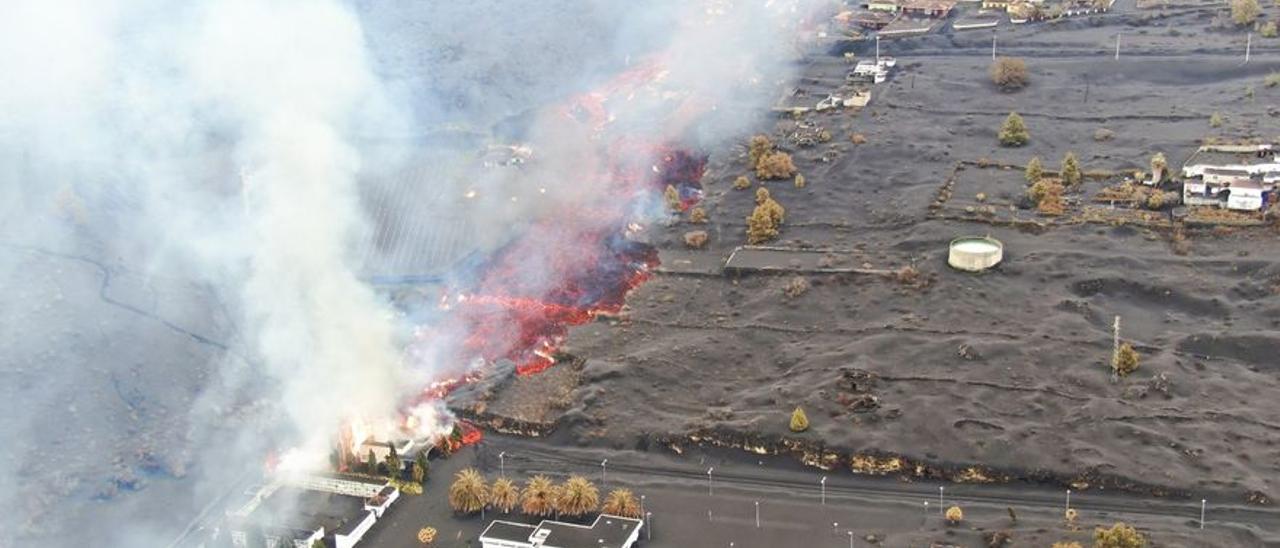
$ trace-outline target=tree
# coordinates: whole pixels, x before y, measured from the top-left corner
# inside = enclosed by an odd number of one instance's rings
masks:
[[[963,521],[963,513],[960,507],[956,506],[950,506],[945,512],[944,517],[948,524],[955,525]]]
[[[500,478],[495,480],[490,490],[490,502],[493,507],[505,513],[507,513],[518,505],[520,497],[519,491],[511,480],[504,478]]]
[[[378,470],[377,465],[376,455],[371,448],[368,453],[365,465],[366,467],[366,472],[371,475],[376,475]]]
[[[597,487],[582,476],[572,475],[560,486],[557,494],[555,507],[560,513],[570,516],[580,516],[595,510],[599,504]]]
[[[636,499],[630,490],[618,488],[611,491],[607,496],[602,507],[602,512],[605,513],[624,517],[637,518],[641,517],[641,511]]]
[[[448,498],[451,506],[455,512],[467,514],[478,512],[487,505],[489,493],[486,483],[482,475],[473,468],[467,468],[457,473],[454,483],[450,486]]]
[[[323,539],[316,539],[311,543],[310,548],[328,548]]]
[[[1164,173],[1167,169],[1167,160],[1164,154],[1160,152],[1155,153],[1150,160],[1150,166],[1154,182],[1158,184],[1166,174]],[[1158,173],[1160,174],[1161,180],[1154,180]]]
[[[1280,29],[1275,21],[1269,21],[1262,24],[1259,30],[1261,36],[1265,38],[1275,38],[1280,35]]]
[[[798,433],[806,431],[809,427],[809,421],[805,413],[800,406],[796,407],[791,416],[789,427],[792,432]]]
[[[770,139],[764,135],[755,135],[749,140],[748,147],[748,152],[749,166],[755,168],[766,154],[770,152],[774,149],[774,145]]]
[[[1076,156],[1073,152],[1068,152],[1063,160],[1060,175],[1063,182],[1066,186],[1074,186],[1078,185],[1082,182],[1083,176],[1079,162]]]
[[[756,174],[758,178],[764,180],[785,179],[793,176],[797,170],[790,155],[784,152],[778,151],[773,151],[765,154],[756,165]]]
[[[1118,349],[1113,359],[1113,368],[1117,375],[1122,376],[1126,376],[1134,371],[1138,368],[1140,359],[1139,353],[1128,343],[1123,343]]]
[[[1020,89],[1027,85],[1029,79],[1025,62],[1020,58],[1001,57],[992,63],[989,70],[991,80],[1002,90],[1008,92]]]
[[[394,445],[391,444],[389,454],[385,461],[388,470],[388,474],[391,479],[397,479],[401,476],[403,469],[403,462],[397,453]]]
[[[555,507],[555,488],[550,479],[542,475],[536,475],[528,481],[521,495],[521,508],[524,513],[533,516],[546,516],[551,514]]]
[[[749,179],[744,175],[743,175],[736,178],[733,184],[733,187],[738,190],[744,190],[750,187],[751,183]]]
[[[1024,175],[1028,184],[1034,184],[1040,180],[1043,176],[1043,166],[1039,157],[1033,157],[1026,166]]]
[[[1000,130],[998,138],[1000,143],[1004,146],[1017,147],[1025,145],[1029,140],[1029,133],[1021,116],[1015,112],[1011,112],[1005,120]]]
[[[1121,522],[1117,522],[1110,529],[1096,528],[1094,536],[1094,548],[1145,548],[1147,544],[1145,537],[1133,527]]]
[[[1220,128],[1224,123],[1224,119],[1222,115],[1218,112],[1214,112],[1211,116],[1209,122],[1210,126],[1214,128]]]
[[[1243,26],[1253,24],[1261,14],[1261,7],[1258,0],[1231,0],[1231,20],[1238,26]]]
[[[1052,178],[1041,178],[1029,187],[1027,191],[1028,198],[1036,205],[1038,212],[1047,215],[1062,215],[1065,211],[1065,205],[1063,198],[1064,188],[1058,179]]]
[[[672,185],[667,185],[663,194],[664,202],[670,211],[681,211],[681,202],[679,194],[676,188]]]
[[[796,188],[803,188],[806,186],[807,182],[805,178],[802,174],[797,174],[794,180],[794,184]]]
[[[1056,542],[1051,545],[1051,548],[1084,548],[1080,543],[1072,541],[1064,541],[1062,542]]]
[[[425,452],[420,452],[417,456],[414,463],[412,471],[412,478],[414,482],[421,484],[425,482],[429,471],[429,464],[427,460]]]

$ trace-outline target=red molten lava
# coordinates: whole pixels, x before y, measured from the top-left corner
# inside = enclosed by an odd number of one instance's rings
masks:
[[[443,437],[437,442],[437,446],[446,454],[452,454],[463,448],[480,442],[484,438],[481,430],[471,423],[467,421],[459,419],[454,426],[454,430],[448,435]]]

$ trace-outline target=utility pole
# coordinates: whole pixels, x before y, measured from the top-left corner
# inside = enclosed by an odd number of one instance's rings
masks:
[[[1251,38],[1252,34],[1250,31],[1247,35],[1246,48],[1244,63],[1246,65],[1249,61],[1250,57],[1251,43]]]
[[[755,501],[755,518],[756,528],[760,528],[760,506],[759,501]]]
[[[1201,504],[1201,508],[1200,521],[1199,527],[1202,531],[1204,529],[1205,521],[1205,512],[1206,500],[1202,498]]]
[[[880,37],[877,35],[875,38],[876,63],[879,67],[880,59]]]
[[[992,46],[992,60],[995,61],[997,56],[997,33],[993,29]]]
[[[1118,32],[1116,39],[1115,54],[1114,59],[1118,61],[1120,56],[1121,33]]]

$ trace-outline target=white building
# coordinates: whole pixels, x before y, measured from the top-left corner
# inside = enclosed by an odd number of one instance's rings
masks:
[[[1218,206],[1241,211],[1257,211],[1264,206],[1264,193],[1273,192],[1274,187],[1280,180],[1280,158],[1272,144],[1255,145],[1208,145],[1200,147],[1183,165],[1183,204],[1198,206]],[[1226,200],[1222,199],[1223,189],[1229,189]]]
[[[544,520],[537,525],[498,520],[492,522],[479,537],[483,548],[631,548],[638,540],[642,524],[641,520],[606,514],[600,514],[590,526],[573,524],[549,520]]]
[[[379,484],[326,475],[292,477],[266,485],[260,489],[243,505],[228,515],[231,543],[235,547],[254,548],[265,546],[280,548],[311,548],[314,541],[324,539],[335,548],[353,548],[399,496],[399,490],[388,483]]]

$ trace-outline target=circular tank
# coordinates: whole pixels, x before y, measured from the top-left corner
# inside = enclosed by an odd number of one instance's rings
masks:
[[[991,237],[961,237],[952,241],[950,245],[948,264],[952,267],[962,271],[977,272],[988,269],[1000,263],[1003,257],[1003,243]]]

